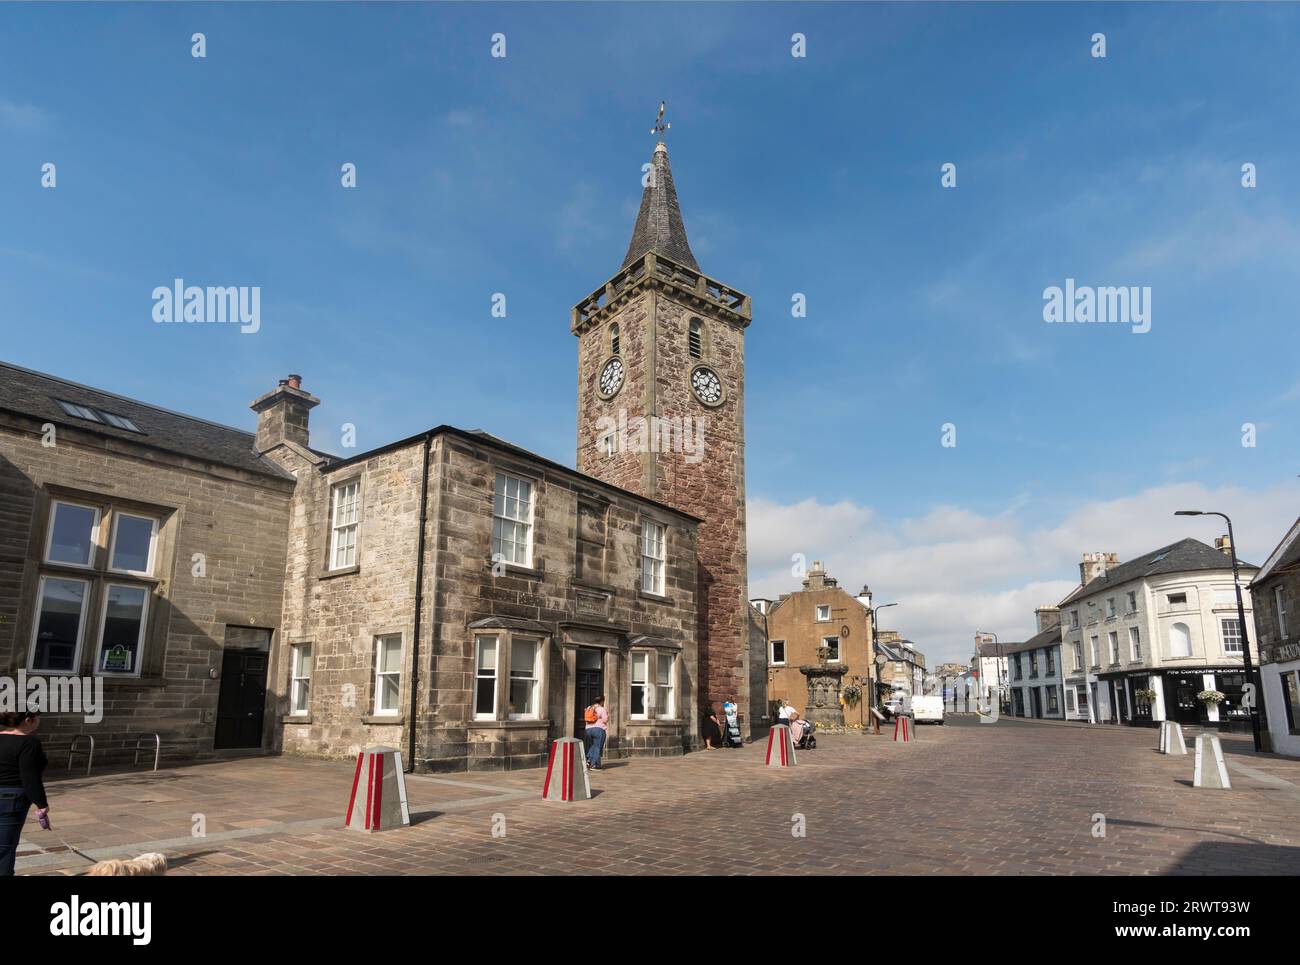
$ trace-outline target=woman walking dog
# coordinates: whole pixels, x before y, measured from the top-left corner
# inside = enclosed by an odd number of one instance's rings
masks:
[[[35,732],[39,726],[39,715],[33,712],[15,713],[0,713],[0,877],[13,876],[18,845],[29,809],[34,803],[41,827],[48,827],[48,804],[42,778],[48,759]]]

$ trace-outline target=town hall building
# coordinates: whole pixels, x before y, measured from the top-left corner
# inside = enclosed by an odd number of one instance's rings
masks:
[[[752,318],[749,297],[703,274],[688,244],[665,145],[657,144],[629,249],[617,272],[570,313],[579,371],[576,469],[558,464],[487,433],[442,425],[360,454],[339,457],[311,447],[310,412],[319,402],[294,374],[254,401],[256,431],[233,429],[12,365],[0,365],[0,674],[95,675],[106,683],[105,719],[93,725],[74,715],[50,715],[42,732],[56,761],[78,737],[95,737],[97,762],[123,761],[142,737],[158,734],[164,760],[175,763],[263,751],[340,758],[376,742],[401,748],[417,770],[453,770],[537,766],[554,738],[582,734],[582,709],[603,693],[610,711],[610,756],[681,754],[697,746],[705,708],[736,698],[747,732],[766,716],[766,640],[748,603],[744,471],[744,333]]]

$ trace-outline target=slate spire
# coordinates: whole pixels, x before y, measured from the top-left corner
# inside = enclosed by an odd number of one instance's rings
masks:
[[[626,267],[647,253],[652,252],[695,271],[701,271],[690,249],[672,176],[666,145],[661,139],[655,149],[652,159],[651,176],[644,191],[630,244],[622,267]]]

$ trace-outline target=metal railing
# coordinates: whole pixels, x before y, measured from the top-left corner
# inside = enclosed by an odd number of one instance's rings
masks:
[[[154,745],[155,756],[152,770],[157,771],[159,765],[161,744],[160,739],[160,735],[156,733],[138,735],[136,742],[133,760],[133,765],[138,765],[140,752],[148,748],[141,748],[141,742],[146,741],[152,738]]]
[[[69,773],[73,766],[73,759],[76,754],[81,753],[86,755],[86,776],[90,775],[93,761],[95,742],[93,736],[84,734],[74,735],[69,749],[68,768]],[[78,748],[78,743],[81,739],[89,742],[89,749]]]

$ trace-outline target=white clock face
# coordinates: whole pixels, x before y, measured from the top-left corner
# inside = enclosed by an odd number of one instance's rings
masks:
[[[610,359],[602,369],[599,380],[600,392],[606,398],[611,397],[617,393],[623,384],[625,372],[624,366],[620,358],[615,357]]]
[[[722,401],[722,387],[718,375],[711,369],[705,366],[699,366],[692,372],[691,379],[692,388],[697,397],[707,405],[716,405]]]

